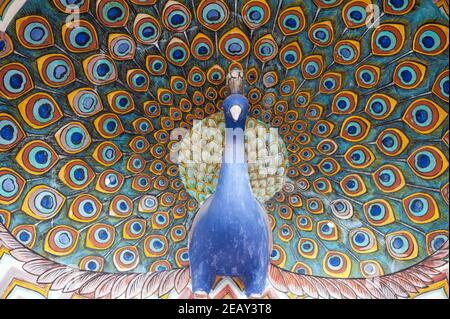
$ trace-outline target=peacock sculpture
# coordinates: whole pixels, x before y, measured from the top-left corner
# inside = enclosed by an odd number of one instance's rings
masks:
[[[0,258],[3,246],[41,286],[89,298],[195,297],[200,292],[209,293],[222,275],[232,277],[247,296],[268,296],[269,289],[293,297],[332,298],[407,298],[443,280],[448,282],[449,175],[448,171],[449,33],[448,1],[416,0],[166,0],[0,0],[0,17],[9,10],[9,20],[0,20]],[[226,161],[228,148],[243,154],[244,162]],[[229,135],[229,128],[242,130],[242,136]]]
[[[244,282],[246,294],[252,296],[261,296],[265,289],[269,263],[269,257],[272,247],[270,225],[266,213],[252,191],[245,157],[238,154],[245,154],[245,137],[244,133],[248,111],[248,100],[241,93],[243,75],[239,70],[232,70],[229,76],[229,82],[230,94],[223,103],[226,131],[224,150],[218,182],[215,193],[211,195],[198,211],[191,230],[192,235],[189,244],[189,251],[193,292],[199,291],[209,293],[218,275],[239,277]]]

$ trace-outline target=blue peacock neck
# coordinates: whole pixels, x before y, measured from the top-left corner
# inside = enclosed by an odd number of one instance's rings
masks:
[[[219,177],[219,182],[215,193],[225,193],[233,195],[251,193],[250,178],[249,179],[247,159],[245,151],[245,128],[247,116],[248,102],[246,98],[239,94],[235,94],[224,100],[224,112],[226,128],[225,141],[225,145]],[[231,108],[237,105],[242,109],[238,119],[233,119]]]

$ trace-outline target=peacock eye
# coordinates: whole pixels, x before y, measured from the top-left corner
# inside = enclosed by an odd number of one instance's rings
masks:
[[[309,29],[308,34],[308,36],[312,43],[313,43],[318,46],[322,47],[326,47],[330,45],[333,41],[334,39],[334,30],[331,22],[329,21],[323,21],[325,22],[316,23],[312,25]]]
[[[0,113],[0,151],[3,152],[7,151],[13,148],[22,141],[25,136],[25,133],[20,125],[15,118],[10,115],[6,113]]]
[[[145,255],[149,257],[159,257],[163,256],[167,253],[168,247],[168,243],[167,238],[159,235],[152,235],[146,238],[144,245],[145,249]]]
[[[205,84],[206,80],[206,76],[202,70],[198,67],[194,67],[189,71],[188,76],[188,84],[194,87],[201,87]]]
[[[131,215],[133,211],[133,201],[125,195],[119,195],[121,194],[117,195],[111,200],[109,208],[109,215],[119,218],[125,218]]]
[[[129,87],[132,91],[139,92],[147,92],[150,86],[150,79],[147,73],[142,70],[138,69],[131,69],[127,71],[126,78],[127,83]]]
[[[34,84],[32,79],[26,67],[19,63],[13,63],[0,67],[0,96],[9,100],[16,99],[26,93],[30,91],[34,88]]]
[[[123,230],[123,237],[130,240],[133,240],[141,238],[144,234],[146,229],[146,224],[145,220],[137,219],[131,219],[125,223]]]
[[[33,175],[40,175],[44,174],[52,169],[52,168],[57,162],[59,158],[57,153],[50,145],[42,141],[37,140],[26,143],[22,149],[21,148],[17,154],[16,160],[19,165],[27,172]]]
[[[162,56],[154,55],[148,55],[146,59],[146,64],[148,72],[152,75],[164,75],[167,69],[167,64],[165,60]]]
[[[419,86],[424,79],[426,71],[426,66],[422,64],[416,62],[410,61],[405,61],[398,64],[394,72],[393,82],[401,88],[406,89],[413,89]]]
[[[83,66],[84,72],[87,78],[92,84],[97,85],[105,85],[113,82],[117,80],[118,76],[116,66],[112,59],[110,57],[103,55],[92,55],[83,61]]]
[[[70,161],[62,167],[58,175],[61,181],[66,185],[71,188],[75,190],[81,190],[88,186],[95,178],[95,174],[91,167],[85,162],[81,160],[74,160]]]
[[[427,248],[428,252],[434,252],[438,250],[442,247],[444,243],[448,241],[448,232],[444,230],[438,230],[433,232],[428,236],[427,243]]]
[[[300,33],[304,29],[306,25],[306,21],[305,16],[301,7],[293,7],[291,8],[287,8],[281,12],[278,18],[278,24],[280,28],[283,35],[287,36],[294,35]]]
[[[198,33],[193,40],[191,44],[191,51],[193,56],[197,59],[203,61],[210,59],[214,52],[214,45],[210,38],[206,36],[206,35],[202,33]]]
[[[136,45],[134,41],[131,37],[127,35],[117,34],[110,34],[108,41],[109,51],[113,59],[121,61],[131,60],[135,57],[136,51]]]
[[[0,171],[0,204],[5,205],[9,205],[17,201],[23,190],[25,186],[26,182],[18,173],[11,169],[1,168]],[[2,215],[4,219],[6,225],[6,214]]]
[[[407,160],[408,164],[414,173],[418,176],[425,179],[432,179],[437,177],[443,174],[448,166],[448,161],[445,155],[441,151],[440,149],[433,146],[424,146],[417,149],[409,156]]]
[[[344,278],[348,276],[350,272],[351,264],[350,258],[345,254],[339,252],[331,251],[326,254],[324,258],[324,271],[328,274],[335,277],[342,277]]]
[[[124,130],[122,122],[119,117],[115,114],[111,113],[107,113],[100,116],[95,119],[94,124],[95,128],[100,135],[104,138],[114,138],[121,135]]]
[[[95,272],[100,272],[103,270],[104,266],[104,260],[102,257],[92,256],[85,256],[80,262],[80,269]]]
[[[190,10],[184,5],[179,2],[173,1],[168,1],[165,5],[162,13],[163,17],[162,21],[166,29],[175,32],[183,32],[187,30],[191,23],[192,17]]]
[[[361,2],[350,2],[343,7],[342,11],[342,15],[343,21],[348,28],[359,28],[365,25],[367,21],[369,14],[367,6]]]
[[[219,42],[219,49],[222,55],[230,60],[235,61],[239,61],[245,58],[250,52],[250,42],[247,36],[238,28],[234,28],[226,33],[222,36]]]
[[[64,203],[66,199],[61,193],[54,189],[47,186],[38,185],[34,187],[28,192],[26,196],[27,200],[23,205],[22,209],[26,214],[39,220],[48,220],[56,216],[61,210]]]
[[[83,20],[77,20],[70,24],[64,24],[62,31],[62,37],[65,45],[68,50],[75,53],[82,53],[97,50],[99,46],[98,36],[94,26],[87,21]]]
[[[95,197],[87,194],[77,196],[72,202],[68,215],[70,218],[76,221],[84,223],[88,223],[93,221],[97,219],[101,212],[102,207],[102,203]]]
[[[386,238],[387,248],[389,253],[393,258],[401,260],[406,260],[415,258],[417,255],[417,240],[412,234],[407,231],[397,231],[399,232],[394,232],[387,235]]]
[[[263,83],[265,87],[269,88],[273,87],[277,85],[279,81],[278,74],[274,71],[269,71],[263,75]],[[257,90],[259,89],[255,88],[253,89]]]
[[[394,192],[402,189],[405,185],[405,181],[403,173],[397,167],[393,165],[388,164],[380,167],[376,172],[372,174],[373,179],[378,189],[386,193]]]
[[[129,6],[125,0],[116,0],[112,1],[106,0],[98,0],[96,6],[96,13],[98,18],[102,24],[108,27],[115,28],[123,27],[127,24],[130,13],[130,9]]]
[[[159,40],[162,31],[159,22],[153,17],[149,15],[145,14],[138,14],[135,19],[133,27],[133,31],[135,39],[140,43],[146,45],[155,44]]]
[[[382,24],[376,29],[372,35],[372,50],[373,54],[381,56],[391,56],[396,54],[400,52],[404,45],[405,41],[405,32],[404,25],[400,24]]]
[[[50,47],[54,45],[54,38],[52,29],[50,24],[45,18],[38,16],[29,16],[17,20],[16,26],[18,33],[18,39],[23,46],[29,49],[33,50],[46,48]]]
[[[361,65],[355,72],[355,79],[358,85],[359,86],[363,88],[372,88],[376,86],[379,82],[380,80],[380,68],[376,66],[372,65]]]
[[[80,13],[84,13],[88,11],[89,9],[89,0],[53,0],[54,5],[61,11],[65,13],[71,13],[75,10],[76,10]]]
[[[75,113],[81,117],[89,117],[97,114],[103,110],[103,107],[101,99],[99,95],[95,90],[88,88],[80,88],[68,94],[68,98],[70,105]]]
[[[112,194],[118,192],[122,187],[124,183],[124,176],[120,173],[116,171],[111,169],[107,169],[100,174],[98,178],[96,186],[96,190],[105,194]]]
[[[254,50],[256,56],[261,62],[265,63],[275,58],[278,52],[278,46],[275,40],[271,34],[262,37],[255,43]]]
[[[302,59],[302,50],[299,43],[296,41],[289,43],[281,48],[279,52],[279,57],[282,64],[287,70],[294,68],[299,65]]]
[[[16,227],[12,230],[12,233],[14,237],[23,245],[31,249],[35,245],[36,241],[36,227],[33,225],[20,225]]]
[[[447,33],[448,35],[448,30],[449,29],[439,24],[425,24],[418,29],[414,37],[413,50],[422,54],[427,55],[436,55],[442,53],[449,45]]]
[[[114,252],[113,261],[115,266],[118,270],[123,272],[130,271],[134,269],[138,266],[139,260],[139,254],[136,247],[132,246],[125,246],[118,249]]]
[[[245,3],[242,7],[241,13],[243,21],[249,29],[253,30],[263,26],[269,21],[271,13],[271,8],[266,1],[250,0]]]
[[[151,186],[151,178],[148,176],[144,174],[139,174],[134,177],[131,184],[132,189],[137,191],[140,192],[145,192],[149,190]]]
[[[0,34],[0,58],[3,58],[8,56],[12,53],[14,49],[14,45],[11,38],[7,33],[3,32],[1,33]]]
[[[230,16],[230,11],[227,4],[221,0],[207,0],[201,2],[197,9],[199,21],[202,25],[209,29],[213,31],[217,31],[223,27],[227,22]]]
[[[91,144],[92,140],[86,128],[82,123],[77,122],[73,122],[66,125],[56,132],[55,136],[56,140],[61,148],[66,152],[70,154],[76,154],[81,152],[87,148]]]

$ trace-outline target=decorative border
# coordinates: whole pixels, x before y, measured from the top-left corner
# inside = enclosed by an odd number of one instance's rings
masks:
[[[433,0],[433,2],[436,6],[440,8],[443,13],[445,13],[446,16],[449,17],[449,0]]]
[[[45,298],[49,299],[84,298],[145,298],[178,299],[190,299],[208,296],[196,296],[191,292],[189,268],[183,268],[155,273],[131,274],[120,274],[94,273],[83,271],[56,263],[36,254],[19,243],[1,223],[0,225],[0,286],[0,299],[13,298]],[[278,268],[272,265],[269,270],[269,284],[261,299],[299,299],[332,298],[394,299],[398,298],[449,299],[449,266],[448,261],[449,245],[447,241],[442,248],[420,263],[404,271],[386,276],[367,279],[327,279],[319,277],[311,277],[292,273]],[[213,299],[245,299],[246,297],[242,291],[242,282],[233,278],[218,278],[209,297]]]
[[[4,32],[13,18],[26,2],[28,0],[0,0],[0,32]]]
[[[0,0],[0,32],[4,32],[13,18],[16,14],[26,2],[28,0]],[[449,4],[450,0],[432,0],[435,5],[439,8],[443,14],[449,18]]]

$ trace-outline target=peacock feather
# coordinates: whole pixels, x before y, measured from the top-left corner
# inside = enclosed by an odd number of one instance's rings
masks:
[[[245,75],[245,93],[250,104],[247,128],[277,129],[264,137],[246,136],[246,146],[265,145],[269,152],[246,154],[260,160],[249,166],[252,191],[266,209],[273,233],[272,264],[286,271],[315,278],[370,278],[402,272],[428,259],[448,241],[449,210],[448,173],[449,30],[448,1],[414,0],[247,0],[160,1],[156,0],[26,0],[5,31],[0,33],[0,221],[20,244],[55,263],[90,272],[145,274],[189,267],[188,238],[194,216],[203,202],[215,191],[221,165],[215,161],[200,163],[175,162],[170,155],[176,149],[184,160],[190,157],[189,141],[201,139],[203,128],[218,128],[222,137],[225,133],[221,102],[230,94],[225,78],[232,69],[240,69]],[[208,159],[221,159],[222,148],[199,144],[197,150]],[[189,134],[174,140],[173,132],[181,128]],[[281,146],[269,155],[272,143]]]

